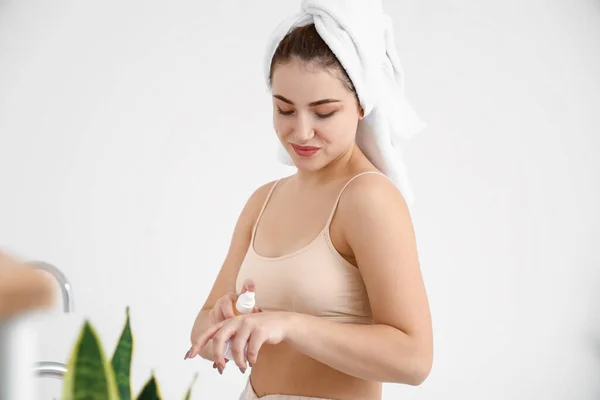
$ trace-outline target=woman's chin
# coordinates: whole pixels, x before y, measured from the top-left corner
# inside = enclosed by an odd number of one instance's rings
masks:
[[[323,166],[322,162],[318,162],[315,160],[300,160],[298,161],[294,160],[294,163],[297,169],[301,171],[308,172],[316,172],[322,169],[324,167]]]

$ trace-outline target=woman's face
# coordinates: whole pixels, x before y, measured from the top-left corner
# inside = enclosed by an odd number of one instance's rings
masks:
[[[272,78],[273,108],[274,127],[279,139],[298,169],[310,171],[316,171],[347,154],[354,146],[358,121],[361,117],[355,96],[343,83],[337,74],[316,66],[295,61],[284,64],[280,64],[275,67]]]

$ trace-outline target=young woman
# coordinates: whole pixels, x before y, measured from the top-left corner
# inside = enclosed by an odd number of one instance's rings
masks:
[[[273,96],[274,126],[280,141],[298,169],[296,174],[261,187],[250,197],[239,218],[226,259],[207,299],[196,319],[191,335],[192,347],[185,358],[200,356],[211,361],[219,372],[233,363],[243,372],[251,365],[251,375],[240,399],[256,399],[269,395],[268,399],[381,399],[382,381],[418,385],[428,376],[432,363],[432,331],[428,301],[421,275],[412,223],[404,197],[394,184],[376,168],[356,144],[357,127],[364,114],[350,78],[313,25],[295,28],[281,41],[272,60],[270,79]],[[257,308],[253,314],[234,316],[232,304],[238,294],[250,289],[255,291]],[[233,360],[224,359],[223,352],[228,339],[232,339]],[[243,355],[247,344],[247,362]]]

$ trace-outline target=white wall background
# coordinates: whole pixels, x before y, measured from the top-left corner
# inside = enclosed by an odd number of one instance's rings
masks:
[[[191,325],[221,265],[237,215],[250,193],[260,184],[290,172],[270,157],[274,142],[268,94],[262,80],[263,49],[268,35],[279,20],[297,9],[298,1],[145,2],[0,1],[0,245],[24,257],[52,262],[64,271],[74,286],[77,314],[67,317],[58,310],[42,323],[40,358],[64,362],[83,317],[91,318],[111,353],[120,331],[126,306],[130,304],[136,339],[133,380],[136,392],[154,369],[166,399],[181,398],[194,372],[199,371],[194,399],[235,399],[246,379],[233,367],[222,376],[201,360],[184,361]],[[406,156],[417,198],[414,217],[435,326],[435,365],[429,379],[419,388],[385,385],[385,399],[579,399],[600,398],[600,217],[600,159],[600,2],[596,0],[545,1],[387,0],[384,5],[395,20],[398,46],[406,68],[409,98],[430,127],[407,148]]]

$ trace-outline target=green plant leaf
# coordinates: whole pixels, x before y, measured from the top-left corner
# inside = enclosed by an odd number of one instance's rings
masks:
[[[128,306],[126,309],[126,321],[119,340],[112,358],[112,367],[114,371],[120,397],[120,400],[131,400],[132,396],[130,381],[132,357],[134,342],[130,322],[130,310]]]
[[[191,399],[191,395],[192,389],[198,376],[197,372],[193,377],[192,381],[190,385],[184,398],[184,400],[189,400]]]
[[[154,374],[153,372],[151,378],[147,381],[137,399],[138,400],[162,400],[162,396],[155,378]]]
[[[80,332],[79,336],[71,353],[67,367],[67,372],[64,378],[62,399],[66,400],[119,400],[117,388],[114,373],[111,366],[105,357],[101,343],[96,332],[90,322],[86,320]]]

